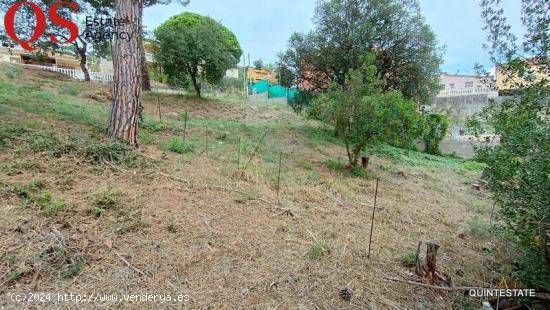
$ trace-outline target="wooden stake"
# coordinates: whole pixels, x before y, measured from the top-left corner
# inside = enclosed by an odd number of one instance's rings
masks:
[[[373,230],[374,220],[376,208],[377,198],[378,189],[379,179],[377,178],[376,182],[375,195],[374,200],[373,211],[371,221],[371,225],[368,250],[368,256],[366,257],[370,258],[371,251],[371,247]]]
[[[205,128],[205,153],[207,157],[208,155],[208,126],[206,123]]]
[[[277,181],[277,204],[280,205],[279,195],[280,191],[280,181],[281,171],[282,159],[283,149],[281,145],[279,156],[278,176]]]
[[[492,226],[494,211],[496,204],[496,200],[495,200],[492,207],[490,218],[490,225]]]
[[[158,95],[157,96],[158,109],[159,117],[159,121],[162,122],[162,117],[161,110],[160,99]]]
[[[184,143],[186,140],[187,122],[188,120],[188,113],[189,112],[185,111],[184,118],[184,123],[183,138]]]
[[[247,169],[249,165],[259,148],[267,134],[267,132],[266,130],[264,134],[255,148],[243,170],[241,174],[241,177],[244,176],[244,173],[246,169]]]
[[[420,264],[419,253],[422,242],[423,241],[419,241],[417,248],[415,260],[415,273],[418,275],[422,275],[422,270]]]
[[[240,166],[240,162],[241,146],[241,138],[242,137],[238,136],[238,141],[237,158],[237,167],[239,170]]]

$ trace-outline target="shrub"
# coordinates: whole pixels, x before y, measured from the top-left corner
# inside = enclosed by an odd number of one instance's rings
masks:
[[[435,155],[440,155],[439,145],[444,138],[446,134],[447,130],[449,126],[449,121],[446,115],[439,114],[434,113],[426,116],[425,121],[425,127],[424,132],[422,137],[425,144],[425,151],[430,154]]]
[[[375,57],[370,54],[365,57],[363,66],[357,70],[351,70],[347,77],[344,85],[333,84],[329,90],[315,99],[310,112],[311,116],[334,126],[337,136],[343,140],[347,153],[350,167],[357,166],[360,154],[369,145],[384,142],[400,145],[411,145],[418,134],[419,115],[414,102],[406,99],[397,91],[383,92],[383,82],[376,75]]]
[[[539,288],[550,292],[550,273],[545,264],[544,258],[539,251],[529,249],[514,261],[515,268],[512,274],[515,279],[519,280],[524,287]]]
[[[298,113],[310,107],[313,100],[314,100],[315,96],[312,92],[304,90],[298,90],[295,96],[288,101],[288,103],[292,108],[294,111]]]
[[[194,147],[190,144],[185,142],[180,138],[172,138],[166,142],[163,146],[166,150],[181,154],[189,153],[193,152]]]

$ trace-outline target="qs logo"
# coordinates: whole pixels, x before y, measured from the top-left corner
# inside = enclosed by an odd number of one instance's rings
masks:
[[[34,51],[38,48],[34,48],[30,45],[39,39],[45,33],[47,24],[46,15],[38,5],[30,1],[20,1],[11,6],[6,13],[4,19],[4,25],[8,36],[16,42],[20,44],[23,49],[30,51]],[[79,31],[78,26],[73,22],[63,18],[58,15],[58,11],[60,7],[65,6],[69,7],[74,13],[78,13],[78,3],[65,1],[57,1],[48,11],[48,16],[52,23],[53,23],[69,30],[70,34],[69,38],[64,43],[57,39],[55,34],[51,33],[49,35],[51,43],[68,44],[73,42],[77,39]],[[33,33],[28,40],[23,40],[18,37],[15,27],[15,19],[17,11],[24,5],[30,6],[33,11],[36,18],[36,23]]]

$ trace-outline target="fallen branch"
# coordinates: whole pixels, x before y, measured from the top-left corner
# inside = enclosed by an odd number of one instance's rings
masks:
[[[210,186],[210,188],[214,189],[218,189],[231,192],[235,192],[246,196],[249,195],[249,194],[243,191],[236,189],[229,188],[221,186]],[[274,204],[274,203],[266,199],[259,197],[258,198],[254,198],[250,200],[256,200],[261,201],[268,204]]]
[[[123,262],[130,268],[137,272],[138,273],[142,275],[147,277],[147,275],[142,271],[136,267],[130,264],[124,257],[114,250],[113,249],[113,253]]]
[[[287,208],[283,208],[278,206],[278,205],[273,202],[268,200],[261,197],[257,197],[250,200],[257,200],[265,203],[270,205],[272,208],[281,212],[280,215],[285,215],[296,216],[296,214],[291,210]],[[240,190],[221,186],[217,186],[215,185],[213,186],[207,186],[207,188],[212,189],[216,189],[231,192],[239,193],[239,194],[247,196],[249,194],[245,192]]]
[[[174,180],[179,182],[184,183],[189,186],[190,184],[191,183],[187,180],[179,177],[171,176],[171,175],[160,172],[158,174],[161,176]]]

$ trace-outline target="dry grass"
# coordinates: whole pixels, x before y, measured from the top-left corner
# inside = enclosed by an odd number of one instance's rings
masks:
[[[174,97],[162,95],[163,111],[169,120],[176,122],[181,112],[188,110],[194,119],[233,120],[253,126],[264,123],[271,129],[262,149],[242,176],[237,163],[236,135],[241,135],[239,128],[211,128],[209,156],[201,152],[203,129],[196,120],[188,135],[198,145],[194,153],[181,155],[162,151],[155,141],[140,150],[149,160],[149,164],[131,167],[92,164],[77,155],[66,155],[56,158],[43,154],[6,149],[0,150],[0,183],[3,187],[0,198],[0,295],[6,297],[8,292],[151,293],[177,293],[190,295],[190,301],[178,306],[182,308],[379,309],[441,309],[460,308],[462,293],[441,292],[383,280],[383,276],[409,278],[411,272],[401,264],[402,256],[415,249],[418,241],[436,240],[440,244],[439,267],[458,285],[490,286],[503,278],[496,266],[507,255],[500,240],[492,235],[481,237],[470,233],[469,221],[477,215],[488,222],[488,212],[482,213],[471,206],[489,204],[486,194],[472,189],[470,183],[479,171],[465,173],[447,165],[412,165],[384,157],[374,157],[369,168],[370,179],[343,177],[341,173],[329,170],[323,162],[345,156],[341,146],[329,143],[311,143],[300,129],[300,118],[284,107],[259,107]],[[25,206],[13,189],[32,180],[43,180],[50,190],[65,201],[67,207],[52,217],[46,217],[34,208]],[[12,111],[0,115],[0,122],[31,121],[41,128],[93,133],[90,127],[62,120],[50,115],[39,115],[14,107]],[[112,187],[119,195],[119,203],[98,216],[93,213],[95,194]],[[367,255],[375,177],[381,178],[373,239],[373,253],[370,260]],[[275,188],[277,148],[284,145],[282,189],[278,206]],[[157,112],[156,95],[145,95],[145,114],[155,119]],[[92,105],[108,105],[98,89],[96,99],[90,99],[88,93],[81,93],[76,97]],[[36,258],[53,247],[64,248],[62,256],[40,260]],[[102,306],[139,309],[152,305],[116,302]],[[55,90],[65,81],[50,82],[42,77],[32,81]],[[340,299],[339,290],[346,287],[354,291],[350,302]],[[318,258],[312,259],[307,255],[316,243],[324,248]],[[163,131],[154,134],[154,141],[181,135]],[[263,128],[241,136],[251,145]],[[45,309],[73,308],[75,304],[44,304]],[[222,144],[215,138],[226,131],[230,138]],[[4,276],[13,271],[21,273],[17,279],[9,280]],[[489,243],[495,250],[490,256],[481,249]],[[241,153],[241,166],[250,154],[250,147]],[[81,261],[86,262],[78,273],[70,267]],[[13,303],[0,299],[0,306],[13,307]],[[186,179],[187,183],[168,178],[164,174]],[[176,307],[166,304],[152,307]]]

